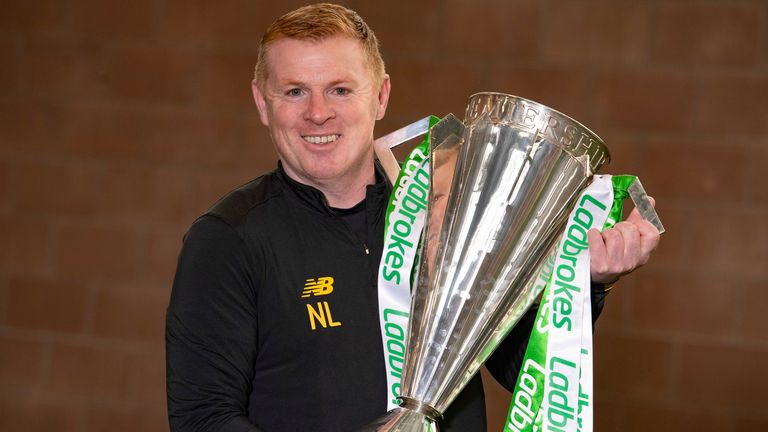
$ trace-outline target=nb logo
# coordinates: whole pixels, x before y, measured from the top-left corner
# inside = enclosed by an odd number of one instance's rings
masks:
[[[312,278],[306,280],[304,288],[301,297],[306,298],[312,296],[320,296],[327,295],[333,292],[334,277],[320,277],[316,279]]]

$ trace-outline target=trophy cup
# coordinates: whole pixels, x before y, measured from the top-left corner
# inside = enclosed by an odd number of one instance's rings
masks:
[[[427,212],[427,222],[416,287],[412,297],[407,347],[401,385],[400,407],[365,427],[363,431],[438,431],[437,420],[539,295],[542,286],[533,283],[542,265],[558,240],[570,211],[580,193],[589,183],[594,172],[609,160],[609,154],[601,139],[581,124],[554,110],[530,100],[499,93],[479,93],[470,97],[464,122],[449,114],[431,129],[431,162],[432,184]]]

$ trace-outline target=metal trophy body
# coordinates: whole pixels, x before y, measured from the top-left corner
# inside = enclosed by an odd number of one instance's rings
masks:
[[[416,289],[412,298],[408,341],[401,387],[401,406],[364,428],[369,431],[437,431],[437,420],[540,293],[541,286],[533,283],[539,269],[558,239],[570,210],[580,192],[589,182],[593,172],[609,160],[609,153],[599,137],[577,122],[558,112],[526,99],[498,93],[480,93],[470,97],[464,123],[449,115],[432,128],[431,168],[433,181],[428,209],[428,220]]]

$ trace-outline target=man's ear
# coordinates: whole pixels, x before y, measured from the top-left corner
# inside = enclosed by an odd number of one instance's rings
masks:
[[[378,96],[378,102],[379,102],[377,111],[376,120],[380,120],[384,117],[386,110],[390,93],[391,86],[389,74],[384,74],[384,77],[382,81]]]
[[[261,90],[255,78],[252,82],[252,91],[255,103],[259,112],[260,119],[263,125],[269,126],[269,118],[268,114],[267,103]]]

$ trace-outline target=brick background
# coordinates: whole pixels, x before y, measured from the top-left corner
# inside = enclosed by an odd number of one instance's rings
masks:
[[[165,431],[163,317],[181,238],[191,221],[226,191],[275,166],[274,153],[252,105],[249,84],[260,32],[276,17],[304,2],[251,0],[142,0],[124,3],[92,0],[1,1],[0,26],[0,431]],[[768,185],[765,174],[768,152],[768,3],[762,0],[650,0],[635,2],[596,0],[368,1],[346,2],[361,13],[378,33],[394,87],[388,112],[376,129],[380,135],[429,113],[462,115],[466,97],[479,90],[496,90],[532,98],[573,116],[600,133],[615,157],[607,173],[636,172],[655,198],[668,231],[650,264],[624,280],[611,295],[596,330],[596,431],[735,431],[768,429],[765,366],[768,362]],[[510,394],[488,381],[490,430],[500,430]]]

